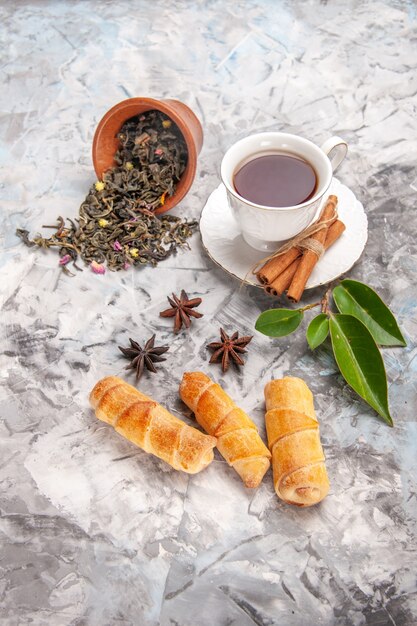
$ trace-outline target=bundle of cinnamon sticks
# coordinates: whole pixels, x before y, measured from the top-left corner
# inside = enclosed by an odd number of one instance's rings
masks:
[[[279,251],[266,262],[260,270],[256,271],[256,275],[267,293],[278,297],[286,291],[288,299],[294,302],[298,302],[302,296],[307,282],[316,264],[321,256],[341,235],[345,229],[343,222],[337,218],[337,204],[338,200],[336,196],[330,195],[316,223],[317,228],[312,227],[313,234],[307,234],[305,239],[295,238],[294,244],[286,247],[284,253]]]

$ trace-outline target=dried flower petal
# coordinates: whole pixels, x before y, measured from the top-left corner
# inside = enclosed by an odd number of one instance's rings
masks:
[[[98,225],[102,228],[106,227],[109,223],[109,221],[103,218],[102,218],[98,220]]]
[[[130,268],[132,266],[127,262],[125,262],[123,266],[123,269],[126,270]]]
[[[162,125],[164,128],[168,128],[170,127],[172,123],[171,120],[167,119],[162,121]]]
[[[99,262],[93,261],[92,261],[90,265],[90,266],[92,270],[95,274],[104,274],[106,270],[104,265],[97,263]]]
[[[115,240],[113,244],[113,250],[116,251],[120,251],[122,250],[122,246],[118,240]]]
[[[134,166],[132,162],[129,161],[125,163],[125,167],[128,171],[132,170]]]
[[[59,261],[59,265],[64,266],[70,262],[71,258],[72,257],[68,254],[67,254],[63,256],[62,256]]]
[[[158,155],[159,156],[163,154],[163,150],[161,149],[156,149],[155,151],[155,155]]]
[[[105,183],[101,181],[97,181],[95,184],[95,187],[96,191],[103,191],[105,187]]]
[[[139,255],[139,250],[136,248],[131,248],[130,250],[130,254],[133,258],[137,258]]]
[[[162,207],[165,203],[166,192],[164,192],[160,198],[160,204]]]

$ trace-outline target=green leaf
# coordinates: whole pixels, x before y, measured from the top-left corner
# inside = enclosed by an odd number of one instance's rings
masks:
[[[304,313],[298,309],[271,309],[261,313],[256,322],[255,327],[259,332],[271,337],[280,337],[288,335],[295,331],[301,323]]]
[[[329,320],[326,314],[321,313],[312,319],[307,329],[306,334],[307,340],[311,349],[313,350],[321,344],[326,338],[329,333]]]
[[[375,291],[368,286],[358,281],[347,279],[341,282],[333,291],[333,296],[338,309],[341,313],[353,316],[361,321],[369,330],[377,344],[385,346],[406,345],[404,338],[392,313]]]
[[[392,427],[393,423],[389,410],[386,374],[381,354],[372,336],[364,324],[352,315],[336,314],[330,318],[330,332],[333,349],[337,364],[343,376],[349,385]]]

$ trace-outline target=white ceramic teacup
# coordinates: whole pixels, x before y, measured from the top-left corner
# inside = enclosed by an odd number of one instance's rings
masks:
[[[330,187],[333,173],[347,154],[347,144],[342,138],[334,136],[327,140],[320,148],[310,141],[296,135],[279,132],[265,132],[252,135],[238,141],[227,150],[221,164],[221,178],[226,188],[229,205],[247,243],[256,249],[268,252],[277,249],[277,243],[295,236],[310,224],[315,216],[322,200]],[[313,197],[301,204],[287,207],[274,207],[258,205],[240,196],[234,187],[233,178],[238,169],[250,160],[262,156],[275,153],[285,153],[301,157],[313,166],[318,179]]]

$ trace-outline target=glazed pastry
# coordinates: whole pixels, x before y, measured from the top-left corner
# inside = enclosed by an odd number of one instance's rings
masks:
[[[325,458],[319,438],[319,426],[315,414],[312,394],[305,382],[298,378],[287,377],[267,383],[265,388],[266,412],[265,418],[269,447],[272,453],[273,474],[275,490],[279,498],[288,503],[300,506],[309,506],[317,503],[325,497],[329,490],[329,482],[324,462]]]
[[[107,377],[97,382],[90,395],[90,403],[95,411],[97,418],[113,426],[117,432],[144,450],[164,460],[174,468],[192,474],[199,472],[213,461],[213,449],[216,444],[216,439],[201,432],[182,421],[170,413],[162,406],[127,383],[117,377]]]
[[[180,387],[180,397],[195,414],[198,423],[211,435],[216,436],[218,450],[229,464],[233,467],[242,479],[245,486],[253,488],[258,486],[270,465],[270,453],[258,434],[256,426],[244,411],[236,406],[232,399],[224,392],[222,388],[202,372],[185,372]]]

